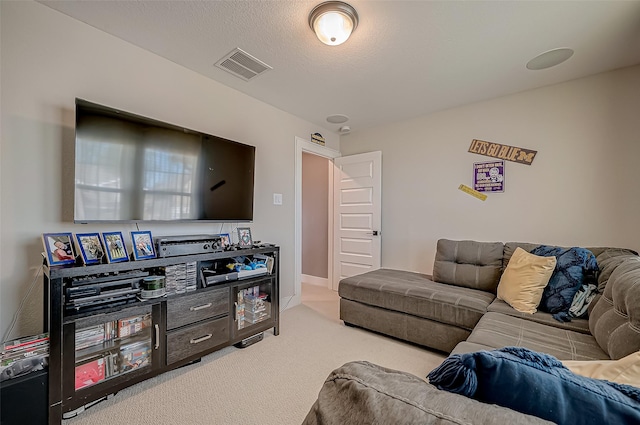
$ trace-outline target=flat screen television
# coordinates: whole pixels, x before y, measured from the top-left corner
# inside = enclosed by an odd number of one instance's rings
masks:
[[[184,221],[247,222],[253,220],[255,147],[125,112],[76,98],[74,223],[101,222]]]

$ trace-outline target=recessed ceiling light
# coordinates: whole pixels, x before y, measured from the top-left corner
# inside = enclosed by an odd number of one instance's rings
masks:
[[[544,69],[555,66],[569,59],[574,53],[573,49],[567,48],[556,48],[543,53],[530,60],[527,64],[526,67],[531,70],[539,70]]]
[[[335,124],[341,124],[347,122],[349,119],[349,117],[345,115],[341,114],[333,114],[335,115],[331,115],[326,118],[327,122]]]

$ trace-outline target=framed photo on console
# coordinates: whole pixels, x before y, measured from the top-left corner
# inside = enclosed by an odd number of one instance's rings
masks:
[[[250,228],[239,228],[241,227],[237,228],[238,236],[238,245],[243,248],[248,248],[252,247],[253,243]]]
[[[45,251],[47,256],[48,264],[51,266],[67,264],[75,264],[75,254],[73,245],[72,234],[70,233],[43,233],[43,242]]]
[[[133,246],[133,255],[135,260],[138,260],[154,258],[156,257],[155,248],[154,250],[152,235],[150,231],[131,231],[131,235]]]
[[[102,234],[108,262],[110,263],[121,262],[125,262],[129,260],[123,237],[122,232],[103,232]]]
[[[230,235],[227,233],[217,235],[221,237],[221,242],[222,248],[228,248],[231,244]]]
[[[104,254],[104,248],[103,248],[99,233],[80,233],[75,235],[79,249],[83,262],[87,265],[100,263]]]

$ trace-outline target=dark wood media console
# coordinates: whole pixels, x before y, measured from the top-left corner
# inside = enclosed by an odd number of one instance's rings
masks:
[[[240,346],[266,330],[273,329],[274,336],[279,334],[279,246],[270,246],[231,251],[87,266],[44,266],[44,312],[45,328],[50,332],[50,349],[48,387],[48,424],[60,424],[63,418],[73,417],[88,407],[127,387],[152,377],[199,360],[203,356],[225,347],[236,344]],[[165,267],[195,262],[198,273],[196,290],[162,297],[109,302],[90,309],[69,308],[70,289],[92,280],[108,283],[110,277],[116,280],[144,274],[161,275]],[[207,285],[202,280],[201,268],[230,261],[236,256],[269,258],[272,263],[271,272]]]

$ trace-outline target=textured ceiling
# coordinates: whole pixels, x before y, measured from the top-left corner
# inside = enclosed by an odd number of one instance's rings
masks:
[[[363,1],[348,1],[358,12],[361,23],[344,45],[332,47],[319,42],[308,25],[308,13],[321,1],[289,0],[257,1],[64,1],[39,1],[52,8],[306,120],[337,131],[341,124],[327,124],[326,117],[333,114],[345,114],[351,118],[347,123],[353,130],[374,127],[448,108],[569,80],[640,63],[640,1]],[[274,68],[247,82],[213,65],[237,46]],[[538,71],[527,70],[525,64],[537,54],[559,47],[570,47],[576,52],[568,61],[556,67]]]

